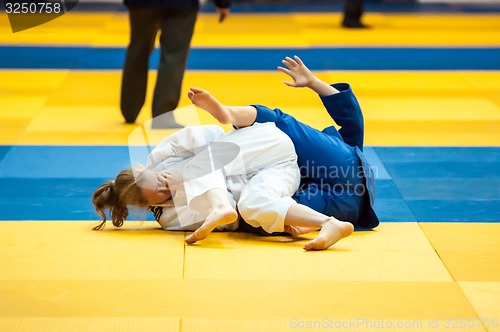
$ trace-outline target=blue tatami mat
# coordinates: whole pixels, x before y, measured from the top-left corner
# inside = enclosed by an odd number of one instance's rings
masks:
[[[500,161],[500,148],[469,148],[457,147],[417,148],[410,148],[374,148],[377,154],[383,162],[403,200],[411,210],[417,221],[423,222],[443,221],[496,222],[500,221]]]
[[[376,198],[374,208],[380,220],[390,222],[412,222],[417,220],[407,203],[403,198],[399,190],[392,180],[388,180],[376,179]]]
[[[0,178],[34,178],[38,179],[57,178],[113,178],[122,170],[130,166],[129,148],[126,146],[13,146],[0,163]]]
[[[472,48],[450,47],[335,47],[278,49],[262,48],[199,48],[195,47],[190,50],[187,66],[187,70],[275,70],[276,64],[280,62],[284,54],[294,54],[298,52],[312,70],[327,70],[331,69],[342,70],[500,70],[500,48],[490,47],[486,48],[476,47]],[[0,68],[21,69],[73,69],[118,70],[122,69],[125,56],[125,48],[101,47],[64,47],[42,46],[0,46]],[[153,53],[150,63],[151,69],[155,68],[159,58],[159,52],[157,48]]]
[[[466,200],[446,199],[440,200],[408,200],[407,203],[411,209],[416,218],[420,222],[500,222],[500,217],[499,207],[500,205],[500,199],[483,200],[471,199]]]
[[[500,149],[496,147],[373,147],[379,157],[383,160],[386,165],[389,162],[428,162],[432,163],[437,162],[454,162],[458,163],[463,162],[472,162],[476,161],[480,163],[500,163]]]
[[[0,169],[3,175],[0,179],[0,220],[91,220],[97,217],[93,210],[90,195],[105,179],[85,179],[71,178],[71,174],[66,173],[67,178],[56,178],[51,176],[55,172],[60,171],[64,173],[64,165],[53,163],[55,169],[49,173],[47,177],[40,176],[40,172],[36,171],[29,177],[6,177],[4,163]],[[36,164],[25,163],[19,166],[23,169],[17,175],[29,175],[29,168],[37,169]],[[80,168],[76,163],[68,163],[68,169]],[[41,162],[39,165],[42,170],[47,170],[48,166]]]
[[[368,147],[365,153],[376,171],[377,195],[375,209],[382,222],[415,221],[423,222],[446,221],[481,222],[500,222],[500,148],[452,148],[406,147],[402,148]],[[91,202],[91,194],[104,181],[114,178],[119,171],[130,166],[129,147],[123,146],[0,146],[0,220],[98,220]]]
[[[0,162],[2,161],[4,157],[10,149],[12,147],[8,146],[0,146]]]

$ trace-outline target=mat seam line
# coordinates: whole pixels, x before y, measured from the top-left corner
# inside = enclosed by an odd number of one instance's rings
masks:
[[[460,292],[464,297],[467,302],[470,306],[472,310],[475,314],[477,318],[481,318],[476,309],[470,301],[466,294],[464,292],[461,286],[459,285],[458,280],[455,279],[452,274],[448,267],[442,259],[438,252],[430,240],[425,231],[420,225],[424,223],[423,222],[419,222],[417,221],[418,226],[422,233],[423,233],[429,244],[438,257],[440,261],[441,262],[453,281],[453,282],[458,288]],[[482,324],[484,323],[480,322],[481,326],[485,331],[490,331]]]

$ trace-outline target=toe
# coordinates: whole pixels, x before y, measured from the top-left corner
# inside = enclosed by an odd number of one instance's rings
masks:
[[[186,237],[185,242],[188,244],[193,244],[197,242],[197,240],[194,233]]]
[[[311,241],[304,245],[304,250],[309,251],[314,250],[314,243]]]

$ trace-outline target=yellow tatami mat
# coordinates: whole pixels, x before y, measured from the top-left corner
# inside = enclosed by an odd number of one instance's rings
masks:
[[[118,66],[83,66],[78,68],[115,68],[110,70],[1,69],[0,74],[0,150],[5,216],[0,224],[0,332],[124,332],[157,332],[406,331],[500,331],[500,230],[494,216],[486,220],[493,223],[473,223],[475,219],[458,215],[474,208],[473,217],[495,208],[495,187],[468,196],[468,190],[481,190],[481,185],[496,184],[496,147],[500,146],[500,70],[417,70],[406,71],[330,70],[316,73],[327,82],[350,82],[362,107],[365,121],[365,146],[375,146],[370,157],[378,160],[382,175],[377,181],[380,208],[396,222],[383,221],[374,231],[359,231],[322,252],[305,252],[302,248],[316,233],[296,239],[284,236],[263,237],[245,233],[217,233],[191,247],[184,243],[186,232],[165,232],[154,222],[127,221],[121,229],[114,229],[109,222],[105,231],[91,231],[98,221],[50,221],[54,219],[86,219],[92,187],[109,161],[88,155],[77,171],[72,164],[42,175],[52,164],[44,164],[46,154],[25,158],[33,150],[68,148],[75,152],[103,149],[98,155],[107,157],[112,149],[125,151],[125,146],[146,143],[138,125],[125,125],[119,109],[121,72]],[[350,30],[340,28],[341,13],[275,13],[271,14],[232,14],[224,24],[217,24],[216,14],[200,14],[192,45],[198,50],[208,48],[267,48],[299,51],[355,47],[360,50],[385,48],[417,49],[422,47],[484,49],[486,53],[500,46],[500,14],[401,14],[367,13],[363,20],[374,29]],[[319,130],[333,124],[317,96],[311,91],[284,86],[285,74],[272,70],[238,71],[187,70],[176,118],[183,125],[217,123],[208,114],[192,106],[186,95],[190,86],[205,88],[226,105],[262,104],[280,108]],[[80,46],[91,51],[106,49],[118,57],[129,42],[127,13],[70,13],[41,26],[12,34],[6,14],[0,12],[0,40],[6,60],[12,60],[11,52],[58,50],[61,45],[72,52]],[[157,75],[151,70],[146,103],[136,123],[147,123],[151,118],[151,97]],[[398,222],[431,220],[440,211],[451,211],[449,220],[467,220],[463,223]],[[417,154],[419,147],[442,146],[451,155]],[[149,144],[154,144],[174,131],[148,129]],[[15,60],[4,68],[31,68],[29,63]],[[487,160],[460,160],[462,154]],[[328,68],[335,69],[335,59],[328,56]],[[86,165],[95,164],[97,169],[89,173]]]
[[[500,30],[499,15],[491,14],[449,14],[445,15],[417,14],[371,13],[365,15],[364,22],[375,28],[362,31],[341,29],[340,24],[342,18],[340,13],[284,13],[240,14],[234,13],[222,24],[218,24],[216,14],[200,14],[193,39],[193,47],[215,47],[224,46],[253,48],[257,45],[261,47],[300,47],[330,45],[432,45],[436,46],[451,45],[473,45],[477,46],[498,45],[500,41],[499,35],[483,33],[487,30]],[[12,34],[7,15],[0,13],[0,43],[21,45],[30,44],[59,45],[123,46],[129,42],[127,13],[83,13],[71,12],[39,27]]]
[[[486,331],[478,319],[498,313],[498,283],[456,282],[446,270],[446,262],[439,259],[439,245],[428,242],[426,228],[414,223],[384,223],[376,231],[356,233],[325,252],[305,252],[300,248],[314,233],[294,241],[284,237],[271,238],[237,233],[216,233],[194,246],[184,246],[184,232],[166,232],[158,229],[155,223],[127,222],[123,229],[118,231],[109,226],[103,232],[93,232],[91,222],[2,222],[0,226],[0,279],[0,331],[28,331],[35,326],[37,331],[86,331],[91,325],[95,331],[271,331],[316,330],[306,326],[340,326],[349,331],[374,331],[374,326],[401,327],[414,331],[447,331],[453,317],[477,322],[466,331]],[[470,228],[471,237],[482,236],[485,241],[492,243],[497,234]],[[451,241],[452,237],[441,233],[439,242]],[[486,291],[492,292],[492,296],[481,296]],[[484,274],[488,275],[486,266],[481,266]]]
[[[339,71],[335,72],[321,72],[317,75],[329,82],[350,82],[363,108],[366,128],[365,145],[396,145],[469,145],[500,145],[500,98],[500,73],[494,71],[484,72],[361,72]],[[78,144],[127,144],[130,133],[136,128],[132,125],[125,125],[118,107],[121,73],[116,71],[29,71],[7,70],[0,72],[0,143],[5,144]],[[314,127],[321,129],[332,123],[316,95],[309,90],[289,88],[282,83],[287,78],[279,72],[242,72],[190,71],[186,73],[179,108],[191,105],[186,95],[189,87],[194,86],[207,89],[224,103],[230,105],[243,105],[259,103],[272,107],[278,107]],[[216,122],[207,113],[178,110],[175,116],[185,125]],[[138,119],[138,123],[149,121],[151,117],[148,98]],[[171,131],[161,131],[157,137],[168,135]],[[151,73],[149,82],[154,82],[155,74]],[[152,96],[152,83],[147,96]]]
[[[464,293],[467,297],[469,302],[473,305],[474,309],[479,317],[484,317],[483,326],[487,328],[488,331],[500,331],[500,307],[499,303],[500,295],[500,282],[458,282]]]
[[[232,234],[228,237],[223,234],[216,234],[205,241],[200,247],[196,246],[187,247],[185,256],[188,263],[183,274],[186,279],[207,279],[224,280],[228,279],[287,280],[314,280],[347,281],[433,281],[448,282],[452,280],[433,249],[419,228],[417,223],[402,223],[398,224],[383,224],[374,231],[364,232],[356,232],[350,237],[336,246],[336,250],[314,253],[304,253],[301,249],[308,239],[312,239],[315,233],[304,235],[304,241],[299,241],[286,237],[256,237],[250,234]],[[241,257],[251,253],[251,260],[255,263],[266,261],[272,252],[272,264],[263,264],[257,269],[247,260],[241,262]],[[220,249],[224,250],[225,267],[219,263]]]
[[[425,223],[420,225],[453,278],[458,281],[491,281],[500,282],[500,248],[499,243],[500,233],[500,229],[496,223],[491,224],[485,223],[453,223],[449,224],[435,223]]]

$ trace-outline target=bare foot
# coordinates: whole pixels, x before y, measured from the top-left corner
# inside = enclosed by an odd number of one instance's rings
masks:
[[[307,227],[295,226],[285,225],[284,227],[284,231],[295,237],[299,237],[301,235],[318,230],[318,228],[312,227]]]
[[[236,221],[238,217],[236,210],[231,207],[226,208],[214,208],[202,225],[193,233],[186,237],[185,242],[188,244],[193,244],[196,242],[204,239],[218,226],[226,224],[230,224]]]
[[[350,236],[354,232],[354,227],[351,223],[347,222],[340,221],[334,218],[330,218],[330,220],[322,227],[318,236],[304,246],[304,249],[308,251],[313,250],[323,250],[327,249],[334,244],[343,238]]]
[[[196,106],[203,109],[209,113],[222,124],[230,124],[231,120],[230,115],[227,109],[214,97],[207,91],[197,88],[190,88],[190,90],[188,93],[188,97],[192,102]]]

